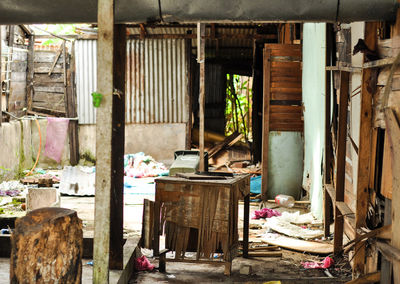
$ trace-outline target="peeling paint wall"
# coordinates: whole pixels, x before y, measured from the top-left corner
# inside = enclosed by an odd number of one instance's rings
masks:
[[[322,219],[323,209],[323,158],[325,139],[324,140],[325,100],[325,76],[326,32],[326,24],[322,23],[307,23],[303,25],[303,71],[302,80],[304,113],[304,128],[305,150],[303,181],[303,187],[309,191],[312,212],[317,218]]]

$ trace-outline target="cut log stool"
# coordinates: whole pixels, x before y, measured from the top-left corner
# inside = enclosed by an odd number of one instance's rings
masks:
[[[17,219],[15,229],[12,234],[11,239],[10,278],[12,283],[81,283],[82,271],[83,237],[82,226],[82,222],[78,217],[76,211],[63,208],[48,207],[31,211],[24,217]]]

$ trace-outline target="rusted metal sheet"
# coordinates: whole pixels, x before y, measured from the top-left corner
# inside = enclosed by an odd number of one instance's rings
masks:
[[[188,99],[187,88],[188,80],[187,59],[185,53],[185,39],[152,39],[138,40],[134,39],[127,42],[126,97],[126,123],[184,123],[188,121]],[[95,110],[92,104],[91,93],[96,90],[96,40],[77,40],[76,45],[76,78],[78,102],[78,114],[80,124],[95,124]]]

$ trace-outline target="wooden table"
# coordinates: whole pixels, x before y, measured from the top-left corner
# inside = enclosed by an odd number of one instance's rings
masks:
[[[244,199],[243,257],[248,257],[249,210],[250,178],[249,174],[243,174],[221,180],[196,180],[177,177],[164,177],[156,179],[156,191],[154,213],[154,236],[153,247],[155,256],[160,256],[160,270],[165,270],[165,261],[194,262],[225,265],[225,275],[230,275],[233,258],[237,255],[239,246],[238,233],[238,199]],[[166,236],[165,249],[175,251],[175,259],[166,259],[165,254],[161,255],[159,249],[159,238],[164,232]],[[185,259],[185,251],[196,251],[196,259]],[[214,259],[214,252],[222,252],[223,256],[218,261]]]

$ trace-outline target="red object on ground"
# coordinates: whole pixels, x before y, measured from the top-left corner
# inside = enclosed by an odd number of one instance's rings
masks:
[[[151,271],[153,270],[155,266],[151,264],[144,254],[143,256],[136,258],[135,262],[136,270],[139,271]]]
[[[252,219],[268,218],[276,216],[281,216],[281,213],[279,211],[272,209],[266,208],[262,208],[264,209],[254,211],[254,216],[253,214]]]
[[[328,268],[333,265],[334,262],[332,258],[328,257],[327,257],[321,262],[302,262],[303,267],[307,269],[311,269],[320,268],[324,269]]]

